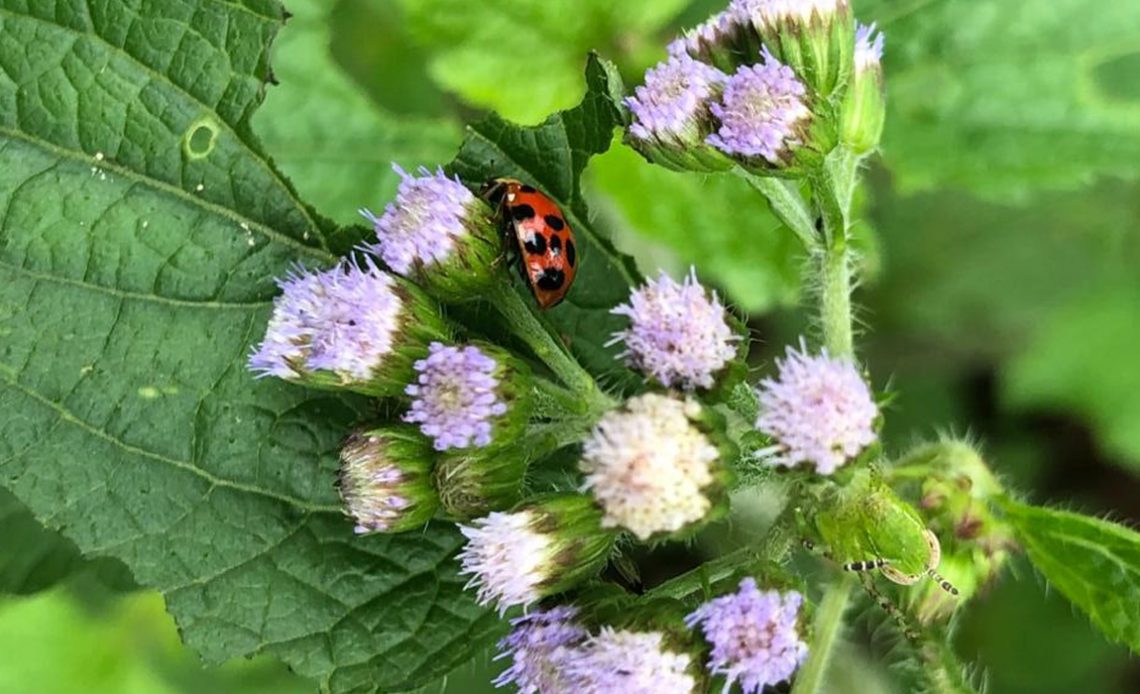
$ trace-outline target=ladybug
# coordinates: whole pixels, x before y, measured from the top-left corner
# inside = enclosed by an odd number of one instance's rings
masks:
[[[532,186],[512,178],[497,178],[488,182],[482,189],[482,196],[498,210],[508,232],[512,232],[517,244],[520,257],[520,269],[541,309],[549,309],[562,301],[574,280],[578,261],[575,236],[559,206],[549,197]]]

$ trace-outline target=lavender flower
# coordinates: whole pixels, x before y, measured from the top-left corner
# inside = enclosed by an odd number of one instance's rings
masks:
[[[685,619],[689,627],[701,625],[705,639],[713,646],[708,665],[711,672],[726,676],[725,693],[736,682],[740,683],[743,694],[758,694],[765,686],[773,685],[790,678],[806,657],[809,648],[799,637],[797,623],[803,596],[793,591],[782,595],[774,590],[761,592],[752,577],[741,580],[738,592],[716,598],[704,604]]]
[[[746,19],[731,10],[726,10],[710,17],[704,22],[668,44],[667,51],[670,56],[687,56],[722,70],[733,70],[740,58],[755,51],[759,41]]]
[[[435,448],[439,450],[472,446],[484,447],[492,443],[493,423],[508,412],[508,405],[499,395],[502,365],[478,347],[471,345],[462,347],[448,346],[435,342],[430,345],[428,358],[416,361],[417,382],[406,387],[405,393],[413,397],[410,411],[403,416],[404,421],[419,424],[423,434],[433,439]]]
[[[490,209],[464,186],[457,177],[450,178],[440,169],[433,173],[422,167],[414,177],[394,164],[393,169],[402,177],[395,201],[387,205],[383,214],[378,217],[365,208],[359,211],[373,225],[378,242],[363,248],[378,257],[397,274],[414,279],[444,301],[462,301],[479,292],[494,280],[494,263],[500,253],[499,234],[490,216]]]
[[[359,533],[378,532],[400,532],[421,526],[431,518],[440,502],[431,483],[432,452],[430,448],[413,430],[402,427],[390,427],[358,432],[349,437],[341,452],[341,463],[337,485],[346,511],[356,522],[355,531]]]
[[[870,70],[880,69],[884,48],[884,35],[876,30],[876,26],[873,22],[871,25],[856,24],[854,63],[856,71],[861,73]]]
[[[848,0],[734,0],[728,9],[757,32],[766,50],[787,66],[822,100],[829,96],[850,71],[853,51],[854,22]]]
[[[819,474],[829,475],[878,438],[873,427],[879,412],[867,385],[850,361],[830,358],[825,352],[819,356],[809,356],[788,347],[786,360],[778,360],[779,379],[764,379],[758,393],[761,410],[755,427],[775,440],[775,446],[767,451],[771,465],[791,467],[804,462],[813,464]]]
[[[749,157],[762,157],[774,166],[788,163],[794,148],[804,143],[807,127],[813,115],[806,103],[806,89],[791,70],[765,51],[763,64],[742,67],[727,81],[721,103],[711,104],[711,111],[720,121],[720,129],[707,137],[706,141],[727,154]]]
[[[689,672],[691,657],[686,653],[680,653],[669,649],[661,632],[640,632],[603,627],[598,635],[591,638],[563,661],[564,676],[570,685],[564,691],[579,694],[665,694],[686,694],[695,690],[697,682]]]
[[[628,400],[622,409],[606,413],[584,443],[581,469],[586,475],[585,485],[603,509],[602,527],[623,527],[643,541],[658,532],[673,532],[703,518],[713,506],[710,496],[717,480],[720,451],[692,422],[700,413],[700,406],[694,402],[685,402],[650,392]]]
[[[727,77],[717,69],[694,60],[686,55],[675,55],[646,72],[645,85],[635,89],[635,95],[624,100],[634,116],[628,132],[634,142],[653,143],[679,147],[700,143],[706,127],[710,99],[714,98]]]
[[[570,606],[559,606],[546,610],[540,610],[511,621],[512,632],[498,643],[500,653],[495,660],[511,657],[511,665],[493,681],[498,688],[513,683],[520,694],[542,694],[569,691],[562,670],[564,663],[573,653],[572,648],[589,637],[587,630],[574,621],[578,613],[577,608]]]
[[[501,613],[514,605],[529,605],[545,597],[570,588],[600,570],[607,560],[615,539],[613,533],[603,532],[599,524],[599,514],[589,498],[575,494],[550,495],[511,513],[493,512],[469,525],[458,526],[468,542],[458,556],[462,568],[460,573],[472,575],[466,587],[475,587],[480,604],[497,604]]]
[[[621,355],[629,365],[649,375],[666,387],[678,387],[687,390],[712,387],[717,373],[735,356],[734,343],[741,338],[732,332],[726,320],[727,313],[714,292],[710,293],[697,282],[694,270],[679,284],[662,271],[657,280],[651,280],[631,293],[629,303],[614,308],[610,313],[629,316],[630,327],[614,334],[610,345],[622,340],[627,348]]]
[[[729,10],[740,17],[750,19],[758,25],[774,27],[784,23],[795,22],[801,25],[807,25],[813,18],[829,18],[847,6],[846,0],[732,0]]]
[[[298,268],[278,283],[284,293],[276,299],[264,340],[251,354],[248,367],[262,376],[272,375],[289,380],[302,380],[311,385],[330,387],[347,387],[379,395],[393,394],[381,371],[397,373],[411,367],[407,355],[420,352],[420,337],[442,336],[446,331],[441,319],[427,299],[366,260],[362,263],[346,261],[332,270],[310,273]]]

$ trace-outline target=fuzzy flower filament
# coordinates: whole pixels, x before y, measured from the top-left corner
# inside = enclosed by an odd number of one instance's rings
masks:
[[[519,694],[543,694],[569,691],[563,669],[567,660],[575,654],[574,648],[588,637],[588,631],[575,621],[579,611],[571,606],[559,606],[546,610],[538,610],[524,616],[511,620],[511,633],[498,643],[500,653],[495,659],[510,658],[511,665],[492,682],[497,688],[512,684],[516,687]]]
[[[603,509],[602,527],[623,527],[643,541],[656,534],[677,531],[705,517],[713,506],[711,495],[720,487],[720,451],[693,422],[701,408],[694,402],[685,402],[661,395],[650,393],[630,399],[624,407],[604,415],[584,443],[581,467],[586,476],[585,485]]]
[[[759,591],[755,579],[747,578],[741,581],[737,592],[722,596],[705,603],[685,619],[689,627],[700,626],[705,638],[713,647],[708,662],[710,672],[726,677],[725,692],[734,683],[739,683],[743,694],[759,694],[765,687],[790,679],[809,653],[807,644],[801,640],[798,629],[799,611],[803,601],[802,595],[794,591],[783,594],[773,590]]]
[[[680,284],[662,271],[658,278],[633,291],[628,302],[613,309],[611,313],[630,318],[630,327],[614,334],[611,344],[621,341],[627,348],[619,355],[630,366],[646,374],[665,386],[690,390],[713,387],[716,376],[736,354],[735,342],[740,339],[728,326],[726,309],[719,301],[715,292],[710,292],[698,283],[693,269]]]
[[[488,353],[491,348],[472,345],[450,346],[435,342],[430,345],[427,358],[415,362],[416,382],[407,386],[404,393],[412,397],[411,409],[404,416],[404,421],[417,424],[424,435],[432,439],[436,449],[442,451],[452,448],[485,447],[492,443],[495,423],[508,413],[509,407],[501,392],[506,367]]]
[[[603,627],[597,635],[592,637],[566,660],[562,668],[569,686],[562,691],[578,694],[687,694],[694,691],[697,683],[689,671],[692,661],[690,654],[670,650],[661,631],[641,632]]]
[[[761,410],[755,428],[773,439],[775,445],[767,452],[770,465],[790,467],[803,463],[812,464],[819,474],[829,475],[876,440],[875,423],[879,413],[869,387],[850,360],[830,358],[825,352],[815,357],[789,347],[784,360],[778,360],[778,378],[763,380],[757,393]]]
[[[774,167],[790,164],[793,150],[806,142],[808,127],[812,118],[812,111],[808,106],[806,88],[791,69],[778,61],[768,53],[764,53],[764,63],[740,67],[727,81],[721,102],[711,104],[711,111],[721,124],[718,130],[707,137],[707,142],[727,154],[747,158],[761,158]]]

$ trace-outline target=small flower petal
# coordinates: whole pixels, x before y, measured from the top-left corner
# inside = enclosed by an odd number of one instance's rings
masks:
[[[407,423],[418,423],[423,434],[433,439],[436,450],[471,446],[484,447],[491,443],[494,420],[507,412],[507,405],[499,397],[498,362],[475,346],[448,346],[435,342],[430,345],[428,357],[415,363],[418,378],[416,383],[407,386],[405,393],[413,397],[410,411],[402,417]]]
[[[884,35],[876,30],[876,24],[866,25],[858,24],[856,28],[856,35],[854,64],[857,72],[861,73],[868,70],[880,68],[884,50]]]
[[[472,575],[467,586],[476,588],[479,604],[498,603],[501,612],[514,605],[528,605],[541,599],[540,585],[549,578],[548,572],[550,565],[548,561],[551,545],[550,537],[533,529],[534,515],[530,510],[513,513],[494,512],[468,525],[458,526],[468,542],[458,556],[462,568],[461,573]]]

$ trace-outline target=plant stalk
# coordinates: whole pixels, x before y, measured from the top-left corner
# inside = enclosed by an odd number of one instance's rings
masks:
[[[817,612],[812,636],[811,649],[806,660],[797,673],[791,694],[816,694],[822,691],[828,666],[843,627],[843,617],[849,605],[854,581],[850,575],[843,574],[828,586]]]

